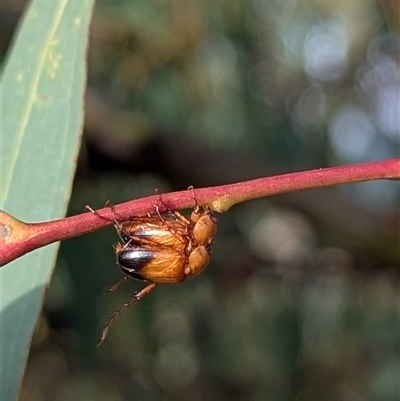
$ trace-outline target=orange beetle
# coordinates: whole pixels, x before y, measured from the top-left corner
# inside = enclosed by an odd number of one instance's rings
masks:
[[[111,325],[118,316],[130,306],[142,299],[155,289],[157,284],[170,284],[183,282],[189,277],[194,277],[203,271],[211,259],[213,242],[217,229],[218,221],[209,207],[201,207],[195,198],[196,205],[189,219],[176,211],[169,211],[160,215],[158,206],[154,206],[157,214],[139,217],[121,223],[114,217],[115,227],[122,242],[115,246],[117,262],[126,276],[112,287],[109,291],[114,291],[130,277],[149,282],[149,284],[140,291],[132,295],[130,300],[110,318],[109,322],[103,329],[99,345],[104,341]]]

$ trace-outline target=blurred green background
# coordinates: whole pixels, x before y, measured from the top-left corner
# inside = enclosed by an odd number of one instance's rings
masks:
[[[317,401],[399,400],[400,354],[399,287],[399,184],[394,182],[381,181],[281,195],[240,205],[221,216],[212,262],[203,274],[181,285],[160,286],[153,294],[124,313],[113,326],[105,343],[96,349],[103,324],[143,283],[132,280],[111,295],[104,292],[123,275],[115,262],[112,246],[119,239],[111,228],[63,243],[32,347],[20,400],[68,401],[73,400],[226,400]],[[399,157],[400,62],[399,7],[398,1],[289,0],[217,1],[183,0],[100,0],[95,7],[88,54],[88,83],[83,144],[68,214],[82,213],[86,204],[99,209],[108,199],[114,204],[154,193],[155,188],[166,191],[231,183],[263,176],[334,165]],[[3,57],[26,1],[1,0],[1,45]]]

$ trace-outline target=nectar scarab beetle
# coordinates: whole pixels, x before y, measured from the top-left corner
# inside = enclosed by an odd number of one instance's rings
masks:
[[[148,281],[158,284],[167,283],[179,283],[185,281],[188,276],[195,276],[201,272],[206,267],[210,260],[211,256],[211,245],[195,247],[188,256],[180,250],[169,247],[162,247],[157,244],[137,244],[126,246],[122,246],[118,243],[116,250],[117,261],[124,273],[136,279]]]
[[[190,242],[190,237],[188,232],[188,228],[179,221],[172,219],[161,221],[158,216],[143,216],[124,222],[115,227],[123,243],[128,244],[132,242],[140,243],[143,242],[147,243],[148,242],[154,243],[179,250],[186,250]]]
[[[191,221],[194,223],[192,231],[192,235],[195,241],[199,244],[205,245],[213,242],[217,229],[218,221],[216,217],[210,208],[200,207],[197,203],[195,208],[191,215]]]
[[[201,207],[194,196],[195,207],[189,218],[174,210],[169,210],[164,206],[166,213],[160,213],[159,205],[164,203],[159,195],[159,204],[154,206],[156,214],[133,218],[126,221],[118,221],[114,213],[114,225],[121,240],[115,247],[115,251],[117,262],[126,276],[121,280],[111,287],[110,291],[114,291],[130,277],[135,279],[147,281],[149,284],[140,291],[133,294],[128,302],[110,318],[109,322],[103,329],[99,346],[107,336],[110,327],[116,318],[130,306],[147,296],[159,284],[166,284],[181,283],[189,277],[193,277],[202,272],[211,260],[213,242],[217,230],[218,220],[209,207]],[[89,210],[96,214],[89,206]]]

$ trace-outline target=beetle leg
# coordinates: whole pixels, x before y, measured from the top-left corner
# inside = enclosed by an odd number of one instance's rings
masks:
[[[129,276],[124,276],[122,279],[117,282],[113,284],[107,292],[108,293],[114,292],[116,290],[126,281],[129,279]]]
[[[139,237],[137,236],[131,235],[126,231],[123,228],[122,231],[126,236],[124,239],[121,235],[121,232],[119,232],[120,238],[123,244],[122,245],[117,243],[114,248],[120,250],[125,250],[129,248],[138,244],[143,245],[153,245],[154,243],[153,241],[148,239]],[[177,233],[171,232],[175,235]],[[128,240],[125,238],[130,238]]]
[[[122,232],[129,236],[128,233],[125,232],[122,225],[118,220],[116,216],[116,214],[114,206],[109,200],[107,200],[105,206],[110,208],[113,215],[114,226],[117,232],[119,237],[120,237],[121,241],[123,241],[122,234],[121,234]]]
[[[112,201],[107,200],[105,204],[105,207],[110,207],[113,211],[114,209],[114,205],[110,202]]]
[[[156,212],[156,213],[162,222],[165,223],[169,230],[173,235],[177,234],[175,230],[172,229],[168,223],[168,219],[167,221],[162,215],[160,211],[160,203],[168,212],[172,213],[183,226],[186,227],[190,225],[190,221],[183,216],[183,215],[176,211],[169,209],[167,205],[163,202],[161,194],[157,191],[159,190],[157,188],[155,191],[158,197],[158,204],[154,205],[153,206]]]
[[[189,185],[188,190],[192,190],[192,197],[194,201],[194,205],[195,204],[193,212],[191,214],[191,220],[196,223],[199,218],[200,213],[201,215],[202,208],[199,203],[196,197],[194,187]]]
[[[85,210],[86,209],[90,212],[96,215],[100,218],[108,221],[112,221],[114,222],[114,226],[122,242],[124,242],[123,238],[122,237],[121,232],[125,232],[121,224],[118,220],[116,216],[114,205],[109,201],[107,201],[105,205],[105,207],[110,207],[111,210],[113,214],[113,219],[110,219],[100,215],[98,212],[93,209],[88,205],[85,206]],[[126,234],[129,236],[127,232]]]
[[[164,222],[165,220],[162,216],[159,210],[159,205],[161,204],[166,208],[164,209],[169,210],[168,208],[163,201],[158,189],[156,187],[155,192],[157,196],[157,204],[153,205],[153,207],[155,210],[157,214],[160,219],[160,220]]]
[[[122,244],[124,245],[118,244],[116,244],[115,249],[119,248],[118,249],[119,251],[123,251],[130,248],[137,246],[150,246],[154,245],[154,241],[150,239],[143,238],[131,235],[129,241],[124,243]],[[161,248],[159,249],[166,248],[164,247],[169,248],[168,246],[162,245],[157,245]],[[171,232],[175,235],[177,233]]]
[[[138,292],[135,293],[131,295],[130,299],[127,303],[123,304],[122,308],[120,310],[116,311],[102,331],[100,342],[96,346],[100,346],[104,341],[107,336],[109,330],[111,326],[117,317],[120,315],[128,308],[133,304],[139,301],[153,291],[157,284],[153,283],[148,285],[144,288]]]
[[[158,205],[153,205],[154,208],[158,216],[162,222],[165,222],[165,218],[162,215],[159,210],[159,205],[157,204]]]
[[[179,221],[183,222],[186,224],[190,222],[183,216],[180,213],[173,210],[169,208],[167,204],[163,201],[162,196],[159,192],[157,188],[155,191],[157,195],[158,199],[157,204],[153,206],[157,214],[161,221],[166,222],[168,221],[162,216],[162,215],[160,211],[160,204],[164,207],[166,212],[171,212],[177,217]]]
[[[97,215],[100,218],[104,220],[110,221],[114,221],[114,222],[119,228],[119,223],[116,217],[115,209],[113,204],[108,200],[105,204],[105,208],[109,207],[111,210],[113,214],[113,219],[108,218],[100,215],[98,212],[88,205],[85,205],[85,209],[92,213],[93,214]]]
[[[180,223],[182,226],[186,228],[186,235],[189,240],[189,244],[191,243],[190,238],[188,233],[188,229],[192,224],[193,223],[180,213],[178,211],[169,209],[162,199],[161,195],[158,191],[157,188],[155,191],[158,196],[158,204],[153,206],[158,216],[162,222],[166,225],[168,229],[173,235],[177,234],[175,230],[172,229],[168,223],[168,220],[164,218],[160,212],[159,207],[161,203],[167,211],[173,214],[173,215],[176,219],[176,221]],[[179,238],[182,242],[183,243],[185,242],[184,238],[183,238],[179,236]],[[187,252],[188,254],[190,251],[190,247],[188,247]],[[197,206],[197,201],[196,204]]]
[[[178,220],[184,225],[186,226],[191,224],[191,223],[187,218],[177,211],[173,211],[173,213]]]
[[[85,205],[85,209],[92,213],[93,214],[97,214],[97,213],[91,206],[87,205]]]
[[[196,197],[194,187],[192,185],[187,188],[188,190],[192,190],[192,197],[194,201],[195,205],[194,209],[199,211],[200,207],[199,203]]]

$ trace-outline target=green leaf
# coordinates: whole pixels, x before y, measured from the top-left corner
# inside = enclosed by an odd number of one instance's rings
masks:
[[[1,79],[0,87],[1,127],[1,209],[24,221],[33,222],[64,217],[68,203],[79,149],[83,118],[83,97],[86,80],[85,56],[88,38],[88,26],[94,0],[34,0],[24,17]],[[42,305],[45,290],[51,276],[58,249],[58,243],[30,253],[0,269],[1,290],[0,349],[1,401],[16,400],[23,375],[30,344]]]

